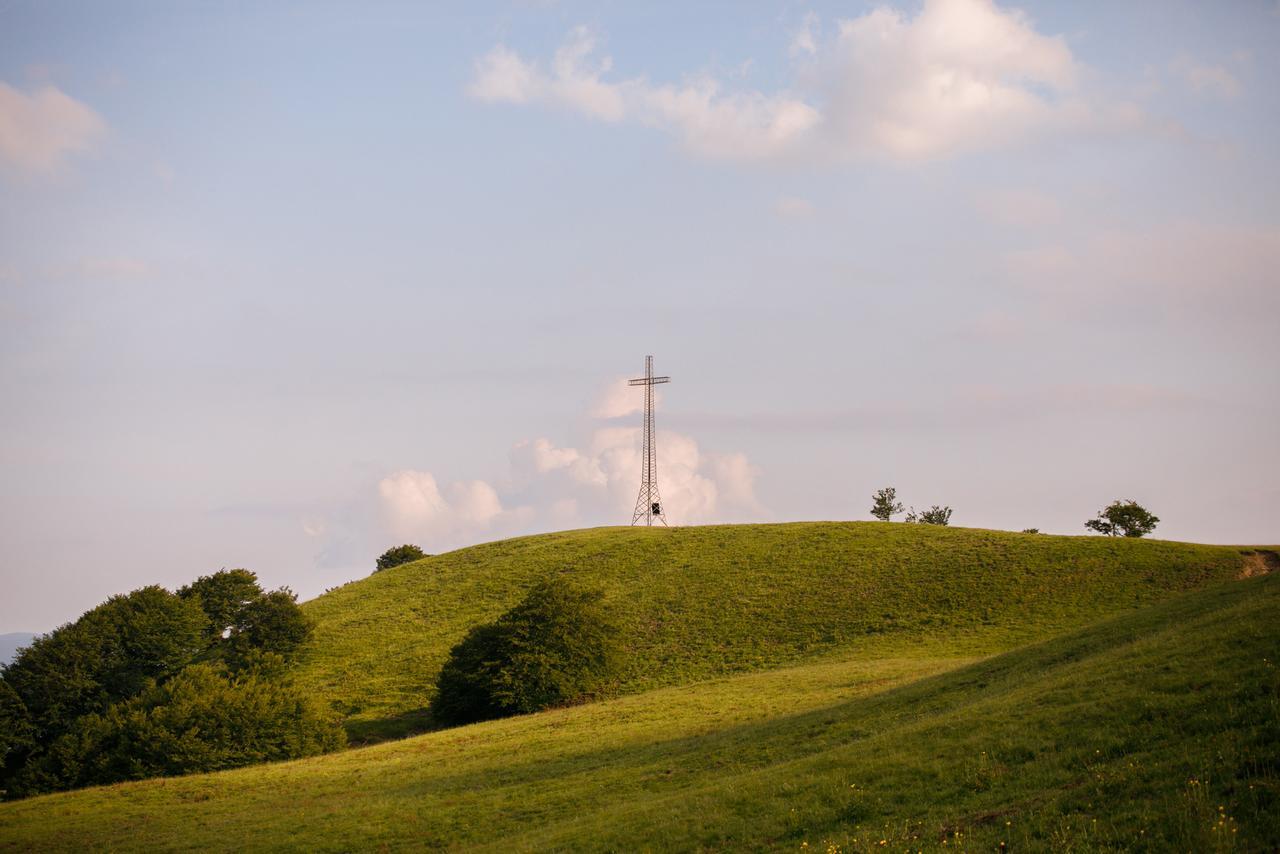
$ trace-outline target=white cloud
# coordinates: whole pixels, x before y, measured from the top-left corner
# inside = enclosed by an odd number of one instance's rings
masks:
[[[818,21],[817,15],[812,12],[807,12],[802,19],[801,26],[793,36],[790,49],[792,55],[816,55],[818,51],[817,37],[814,31]]]
[[[51,85],[42,86],[30,94],[26,94],[0,81],[0,163],[18,171],[40,174],[55,172],[62,166],[67,156],[91,151],[105,132],[106,124],[94,110]]]
[[[522,103],[554,103],[609,122],[629,121],[665,129],[680,136],[689,148],[710,156],[752,159],[796,157],[834,159],[874,156],[908,159],[942,157],[964,151],[1005,145],[1039,132],[1073,130],[1134,118],[1132,109],[1088,100],[1077,91],[1082,70],[1062,38],[1039,34],[1023,12],[999,8],[992,0],[929,0],[914,18],[883,6],[857,18],[839,21],[835,41],[821,45],[814,34],[818,19],[808,14],[791,44],[792,55],[803,59],[805,97],[790,92],[726,91],[721,82],[704,74],[677,84],[654,85],[642,77],[609,80],[610,58],[595,59],[596,41],[584,27],[573,30],[547,70],[500,45],[480,59],[469,92],[482,100]]]
[[[627,378],[620,378],[608,384],[598,397],[592,411],[594,417],[607,419],[621,417],[639,412],[643,405],[643,396],[641,388],[629,386]],[[661,399],[655,396],[655,400]]]
[[[756,92],[723,94],[719,82],[707,76],[678,85],[653,86],[641,78],[610,83],[602,78],[613,66],[609,56],[593,61],[597,42],[585,27],[576,27],[555,54],[549,70],[525,60],[502,45],[495,48],[476,62],[476,74],[467,91],[479,100],[518,103],[544,102],[566,107],[603,121],[618,122],[627,119],[643,124],[669,129],[681,135],[690,148],[713,155],[756,157],[774,154],[810,128],[817,121],[817,113],[809,105],[783,95],[767,96]]]
[[[1241,93],[1241,85],[1236,77],[1224,67],[1217,65],[1208,65],[1184,59],[1173,64],[1173,70],[1193,93],[1228,100],[1237,98]]]
[[[384,477],[378,486],[382,509],[391,532],[400,537],[418,537],[430,542],[442,541],[453,542],[458,536],[467,537],[474,531],[486,530],[502,513],[503,508],[496,492],[488,483],[478,480],[454,482],[442,492],[430,471],[403,470]]]
[[[407,469],[388,474],[378,485],[380,532],[373,540],[391,539],[417,543],[432,552],[481,541],[541,530],[553,530],[590,525],[627,524],[633,508],[641,470],[641,431],[637,426],[596,428],[582,448],[562,447],[544,437],[517,442],[510,452],[510,477],[496,484],[481,480],[459,481],[442,487],[431,472]],[[757,470],[742,453],[705,453],[692,437],[660,429],[658,436],[659,485],[671,524],[758,520],[765,512],[754,494]],[[307,520],[304,529],[308,535],[324,534],[324,525]]]

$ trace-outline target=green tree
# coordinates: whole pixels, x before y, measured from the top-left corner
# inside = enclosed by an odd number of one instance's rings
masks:
[[[952,508],[944,506],[933,505],[930,509],[918,512],[913,507],[905,518],[905,522],[947,526],[952,514]]]
[[[29,712],[38,742],[45,743],[63,732],[77,718],[87,713],[104,711],[110,704],[133,696],[155,681],[177,672],[204,648],[207,618],[196,602],[183,599],[155,585],[115,596],[68,624],[35,639],[5,670],[5,679]]]
[[[886,522],[891,521],[892,516],[902,512],[904,508],[902,504],[896,501],[896,489],[892,487],[885,487],[873,494],[873,504],[871,510],[873,517]]]
[[[197,600],[208,618],[207,635],[211,641],[221,640],[243,621],[245,608],[264,594],[255,573],[246,569],[220,570],[208,576],[203,576],[176,591],[181,598]]]
[[[1101,510],[1096,517],[1085,522],[1086,528],[1107,536],[1118,536],[1140,538],[1153,531],[1160,520],[1136,502],[1132,500],[1116,500]]]
[[[232,628],[228,641],[227,661],[235,668],[242,668],[252,663],[257,653],[274,653],[287,661],[292,659],[310,637],[314,628],[314,621],[306,615],[298,605],[295,594],[286,587],[264,594],[244,606],[238,622]]]
[[[431,712],[439,723],[456,724],[528,712],[582,701],[607,690],[616,677],[620,661],[619,631],[603,603],[603,593],[579,589],[563,579],[553,578],[538,582],[520,603],[493,623],[474,628],[452,651],[439,675]]]
[[[233,674],[215,665],[198,664],[126,701],[111,705],[104,713],[85,715],[39,759],[15,778],[13,789],[19,795],[80,786],[232,768],[259,762],[298,758],[332,751],[345,746],[345,734],[340,724],[285,680],[265,675],[256,668]]]
[[[34,737],[34,728],[31,722],[30,715],[21,699],[5,679],[0,679],[0,768],[8,766],[12,760],[24,756],[35,746]]]
[[[406,544],[389,549],[380,556],[376,562],[375,572],[380,571],[425,558],[430,556],[425,553],[417,545]]]

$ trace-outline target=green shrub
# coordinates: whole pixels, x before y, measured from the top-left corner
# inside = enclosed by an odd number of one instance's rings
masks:
[[[493,623],[477,626],[453,648],[437,679],[437,691],[430,710],[438,723],[459,724],[529,712],[580,702],[606,691],[616,680],[620,656],[618,629],[605,608],[602,592],[581,590],[562,579],[554,578],[538,582],[523,600]]]
[[[380,571],[429,557],[420,547],[410,544],[406,544],[389,549],[380,556],[376,562],[375,572]]]

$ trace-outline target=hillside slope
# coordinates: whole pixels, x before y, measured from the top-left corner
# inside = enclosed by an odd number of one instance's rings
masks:
[[[7,850],[356,849],[450,846],[495,850],[826,850],[995,850],[1002,841],[1012,850],[1266,851],[1280,844],[1280,577],[1275,574],[1199,591],[1042,643],[937,674],[956,662],[833,661],[660,690],[603,703],[471,726],[319,758],[221,773],[92,789],[0,805],[0,848]]]
[[[527,537],[472,547],[392,569],[344,586],[303,606],[318,622],[315,642],[297,671],[299,680],[348,716],[353,737],[402,734],[426,723],[420,712],[429,700],[436,675],[449,650],[474,624],[492,619],[517,602],[534,579],[546,573],[561,573],[583,584],[603,588],[625,626],[630,668],[620,688],[627,692],[805,661],[846,649],[868,658],[896,655],[955,656],[988,654],[1048,636],[1209,583],[1237,577],[1245,561],[1240,549],[1156,541],[1018,534],[985,530],[879,523],[797,523],[656,529],[604,528]]]

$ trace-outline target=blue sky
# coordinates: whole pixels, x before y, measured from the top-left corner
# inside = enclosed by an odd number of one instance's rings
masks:
[[[1111,498],[1135,497],[1162,517],[1158,536],[1212,542],[1276,542],[1280,510],[1276,312],[1280,308],[1279,7],[1273,3],[994,4],[980,0],[917,3],[657,4],[0,4],[0,620],[0,631],[47,630],[113,593],[155,582],[173,586],[223,566],[246,566],[307,596],[368,571],[383,548],[408,540],[434,551],[524,532],[627,522],[639,476],[637,397],[618,382],[641,371],[646,352],[674,379],[661,395],[659,477],[672,522],[866,518],[872,490],[892,483],[909,505],[951,504],[954,524],[1071,533]]]

